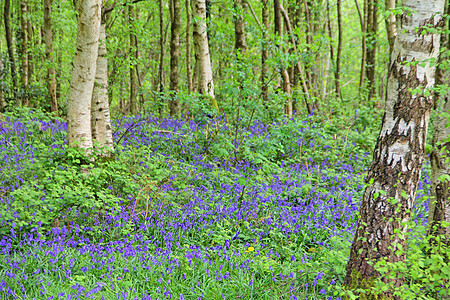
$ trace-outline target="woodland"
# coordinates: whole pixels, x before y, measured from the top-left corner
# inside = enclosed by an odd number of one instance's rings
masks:
[[[449,55],[450,45],[449,2],[441,0],[6,0],[0,2],[0,299],[406,299],[450,299],[450,147]]]

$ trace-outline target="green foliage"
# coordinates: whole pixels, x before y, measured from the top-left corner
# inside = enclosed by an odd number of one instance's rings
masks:
[[[390,278],[398,276],[405,276],[405,280],[406,284],[400,287],[395,287],[391,285],[386,285],[379,281],[376,282],[375,288],[382,291],[391,290],[395,296],[399,296],[403,299],[446,299],[450,294],[450,248],[448,244],[448,237],[440,234],[436,235],[427,235],[427,228],[421,225],[417,225],[411,220],[407,225],[415,230],[410,230],[406,236],[408,237],[408,248],[406,249],[393,245],[391,251],[395,251],[396,255],[406,254],[406,261],[392,263],[384,259],[378,262],[375,266],[376,270],[381,273],[382,277]],[[445,223],[443,228],[447,228],[450,224]]]

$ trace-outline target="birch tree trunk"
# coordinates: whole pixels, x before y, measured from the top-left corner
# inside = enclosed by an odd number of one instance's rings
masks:
[[[390,12],[388,16],[385,19],[386,28],[387,36],[389,44],[389,50],[391,54],[393,49],[393,48],[396,35],[397,35],[397,31],[396,18],[392,11],[396,6],[396,0],[385,0],[385,8],[386,12]]]
[[[194,18],[193,29],[193,39],[195,51],[195,56],[198,69],[198,92],[201,94],[210,96],[211,104],[218,110],[217,103],[215,99],[213,76],[209,51],[206,21],[206,5],[205,0],[192,0],[191,3],[192,13]]]
[[[114,151],[112,130],[110,116],[108,86],[108,67],[106,41],[106,16],[102,16],[102,20],[100,28],[99,37],[98,55],[94,86],[91,104],[91,132],[93,141],[97,141],[100,148],[104,148],[106,156],[113,151]]]
[[[397,248],[406,249],[406,240],[403,236],[407,229],[403,222],[409,221],[422,165],[429,119],[433,101],[432,95],[412,94],[412,90],[419,88],[428,90],[434,86],[435,79],[435,66],[428,63],[439,56],[440,35],[416,29],[426,26],[434,28],[443,26],[442,14],[445,0],[433,1],[403,0],[403,6],[407,8],[401,15],[402,26],[395,41],[389,69],[386,105],[381,130],[374,150],[373,159],[366,180],[368,184],[363,196],[357,228],[351,250],[344,283],[348,289],[369,288],[374,279],[380,275],[372,265],[383,258],[392,263],[406,259],[404,252],[396,253]],[[399,288],[405,280],[401,273],[393,279],[382,278],[382,282],[391,282]],[[365,299],[379,299],[373,293],[368,291]],[[427,62],[426,65],[418,64],[407,64],[411,62]],[[386,291],[385,296],[392,297],[392,291]]]
[[[52,0],[44,0],[44,22],[43,33],[45,44],[45,56],[47,63],[47,74],[46,78],[47,84],[47,90],[50,97],[51,111],[56,112],[58,111],[58,107],[56,91],[56,82],[54,62],[53,43],[52,25],[51,10]]]
[[[181,15],[181,9],[180,0],[171,0],[171,34],[170,53],[171,57],[170,62],[170,89],[173,93],[169,102],[170,115],[175,116],[179,114],[180,108],[179,100],[175,97],[179,90],[178,83],[179,71],[180,41]]]
[[[91,119],[91,105],[97,62],[99,39],[101,8],[101,0],[76,0],[75,4],[78,14],[77,19],[78,23],[76,49],[73,65],[72,77],[69,90],[68,105],[68,141],[70,146],[77,146],[86,150],[92,148]]]

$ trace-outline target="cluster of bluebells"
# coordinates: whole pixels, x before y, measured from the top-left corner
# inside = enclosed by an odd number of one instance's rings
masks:
[[[250,292],[264,285],[282,283],[287,286],[289,299],[303,299],[309,295],[331,299],[335,279],[322,271],[311,272],[311,262],[318,258],[319,250],[327,247],[331,237],[341,237],[350,240],[356,227],[355,219],[362,191],[363,163],[367,155],[360,156],[353,154],[340,161],[323,160],[316,162],[311,159],[298,160],[292,159],[301,155],[303,147],[320,147],[320,130],[308,127],[308,121],[300,122],[296,132],[284,133],[295,136],[294,143],[284,145],[284,158],[269,173],[261,163],[235,157],[208,157],[210,145],[199,138],[206,131],[229,132],[227,120],[218,120],[207,125],[189,121],[141,116],[116,120],[113,128],[117,151],[116,159],[125,161],[137,149],[145,147],[149,157],[163,156],[169,170],[174,169],[173,175],[158,185],[159,192],[145,199],[153,205],[151,210],[145,210],[134,203],[105,212],[101,218],[86,226],[72,222],[43,233],[33,230],[19,232],[14,229],[14,219],[5,219],[6,212],[15,216],[13,191],[22,187],[24,165],[32,163],[39,154],[35,152],[35,141],[45,136],[49,147],[61,148],[67,128],[65,123],[58,121],[47,122],[36,120],[7,119],[0,127],[0,154],[3,158],[0,167],[0,196],[1,206],[0,227],[10,226],[12,230],[0,237],[0,295],[13,299],[108,299],[104,295],[114,295],[118,299],[222,299],[233,298],[228,293]],[[259,148],[274,137],[274,128],[282,127],[283,123],[265,124],[255,121],[253,125],[239,130],[235,135],[235,146],[238,147],[250,139]],[[168,203],[162,195],[181,193],[187,197],[177,205]],[[189,180],[182,190],[173,183],[181,172],[189,175]],[[147,160],[137,161],[140,167],[139,175],[151,169]],[[128,200],[137,201],[136,196],[124,195]],[[274,243],[285,244],[286,248],[274,247]],[[423,216],[419,214],[418,221],[423,221]]]

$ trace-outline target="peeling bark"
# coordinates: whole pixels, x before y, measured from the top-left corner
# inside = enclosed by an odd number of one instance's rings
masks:
[[[398,244],[406,250],[406,240],[393,231],[398,230],[405,234],[407,229],[404,223],[410,219],[410,210],[412,209],[423,160],[428,123],[433,102],[432,95],[412,94],[411,91],[418,88],[429,89],[434,86],[435,66],[423,65],[417,62],[429,61],[437,58],[439,53],[440,35],[427,33],[417,30],[423,26],[442,27],[443,23],[442,15],[438,14],[444,7],[444,0],[428,2],[413,0],[404,0],[402,5],[418,13],[409,14],[405,11],[401,16],[402,26],[396,39],[391,57],[388,80],[386,106],[381,129],[373,155],[373,160],[366,179],[368,185],[363,196],[357,228],[352,246],[345,279],[345,284],[349,289],[364,288],[380,275],[370,262],[376,262],[384,258],[390,263],[405,260],[405,253],[397,255],[394,251]],[[400,274],[391,281],[397,288],[403,284],[404,277]],[[388,291],[385,296],[391,297],[392,293]],[[373,294],[368,299],[378,299]],[[382,278],[383,283],[392,279]],[[387,199],[395,199],[396,205]]]
[[[78,0],[75,2],[78,13],[77,19],[78,23],[77,38],[77,45],[74,60],[68,100],[68,141],[70,146],[77,146],[86,150],[92,148],[91,121],[91,105],[97,62],[99,43],[99,39],[101,8],[101,0]]]
[[[193,37],[195,52],[196,63],[198,64],[198,92],[201,94],[210,96],[213,106],[218,109],[215,99],[213,76],[209,51],[206,21],[206,5],[205,0],[192,0],[191,5],[194,19],[193,28]]]

